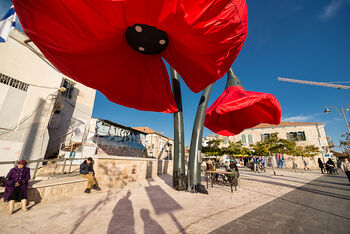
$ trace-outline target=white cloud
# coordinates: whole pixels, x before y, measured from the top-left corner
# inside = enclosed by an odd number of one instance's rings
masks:
[[[331,0],[331,1],[323,10],[322,14],[320,16],[321,19],[327,19],[335,16],[339,10],[341,8],[346,4],[350,4],[350,1],[340,0]]]
[[[320,114],[316,113],[318,114],[302,115],[304,114],[293,116],[288,117],[284,117],[283,116],[282,121],[293,122],[302,122],[315,121],[319,121],[315,118]]]

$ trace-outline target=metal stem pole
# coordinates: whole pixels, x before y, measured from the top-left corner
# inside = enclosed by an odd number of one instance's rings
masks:
[[[350,134],[350,128],[349,123],[346,117],[344,110],[344,108],[341,108],[341,110],[344,120],[345,120],[348,131]]]
[[[171,67],[170,67],[172,83],[172,89],[174,97],[176,103],[178,108],[178,112],[174,113],[174,147],[173,170],[173,186],[175,187],[177,186],[178,176],[185,174],[185,147],[184,134],[183,113],[182,102],[181,91],[180,80],[177,72]]]
[[[201,183],[200,162],[200,154],[202,147],[202,139],[205,116],[206,111],[209,99],[213,84],[207,86],[203,92],[199,103],[193,129],[190,148],[189,165],[190,175],[190,188],[192,188],[196,185]]]
[[[236,86],[241,86],[242,88],[242,84],[240,80],[235,74],[232,68],[231,67],[227,73],[227,81],[225,89],[229,87]]]

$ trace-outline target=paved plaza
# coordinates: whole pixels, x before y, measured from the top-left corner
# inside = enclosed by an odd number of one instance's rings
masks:
[[[132,183],[121,189],[112,189],[108,191],[95,192],[55,202],[43,202],[33,206],[26,214],[19,210],[9,217],[4,210],[0,214],[1,233],[132,233],[269,233],[347,233],[350,228],[350,184],[342,173],[334,177],[323,175],[318,171],[305,172],[286,170],[277,171],[278,176],[273,176],[271,171],[259,174],[242,169],[239,190],[231,193],[229,187],[219,186],[209,187],[209,195],[175,191],[171,186],[172,179],[170,175],[163,175],[154,179]]]

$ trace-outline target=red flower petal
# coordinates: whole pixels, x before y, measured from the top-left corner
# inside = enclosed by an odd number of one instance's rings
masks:
[[[177,24],[168,24],[166,30],[169,37],[169,44],[168,49],[161,54],[180,74],[190,89],[195,92],[199,92],[209,85],[222,77],[228,70],[234,61],[243,45],[247,34],[247,10],[245,0],[225,1],[202,0],[198,1],[182,1],[182,8],[179,8],[177,14]]]
[[[172,94],[166,69],[160,55],[143,55],[133,50],[127,43],[125,39],[125,29],[120,31],[119,27],[126,27],[125,19],[119,24],[107,24],[108,17],[103,18],[93,7],[90,0],[88,4],[84,1],[34,0],[24,1],[20,0],[14,0],[15,8],[25,32],[40,49],[53,65],[66,75],[90,87],[97,89],[107,96],[110,100],[119,104],[141,110],[171,113],[178,111]],[[116,19],[120,18],[116,11]]]
[[[219,97],[208,109],[206,113],[205,126],[212,131],[218,134],[226,136],[235,135],[243,131],[244,129],[251,128],[261,123],[279,124],[281,117],[281,110],[280,105],[276,98],[271,94],[247,91],[245,91],[242,87],[236,86],[225,88],[225,91]]]
[[[161,54],[181,75],[191,90],[198,92],[221,77],[227,71],[239,52],[244,42],[247,31],[247,13],[245,0],[155,0],[151,2],[146,0],[27,0],[12,0],[24,30],[31,39],[51,62],[61,71],[68,76],[93,88],[97,88],[115,102],[126,106],[144,110],[170,112],[176,109],[167,75],[160,67],[164,67],[159,57],[155,58],[144,55],[140,55],[130,49],[125,40],[125,32],[127,27],[137,23],[150,25],[167,32],[169,39],[168,48]],[[143,89],[148,89],[144,97],[135,97],[135,93]],[[147,86],[140,86],[144,82],[148,82]]]

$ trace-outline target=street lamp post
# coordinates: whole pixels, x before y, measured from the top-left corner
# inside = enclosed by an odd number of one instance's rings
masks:
[[[340,107],[342,108],[338,108],[333,106],[326,106],[325,111],[324,109],[324,113],[328,114],[329,113],[332,111],[328,108],[331,108],[337,110],[340,114],[341,115],[342,115],[344,119],[349,133],[350,133],[350,126],[348,121],[346,117],[346,112],[350,111],[349,110],[350,103],[349,103],[344,107],[346,108]]]

